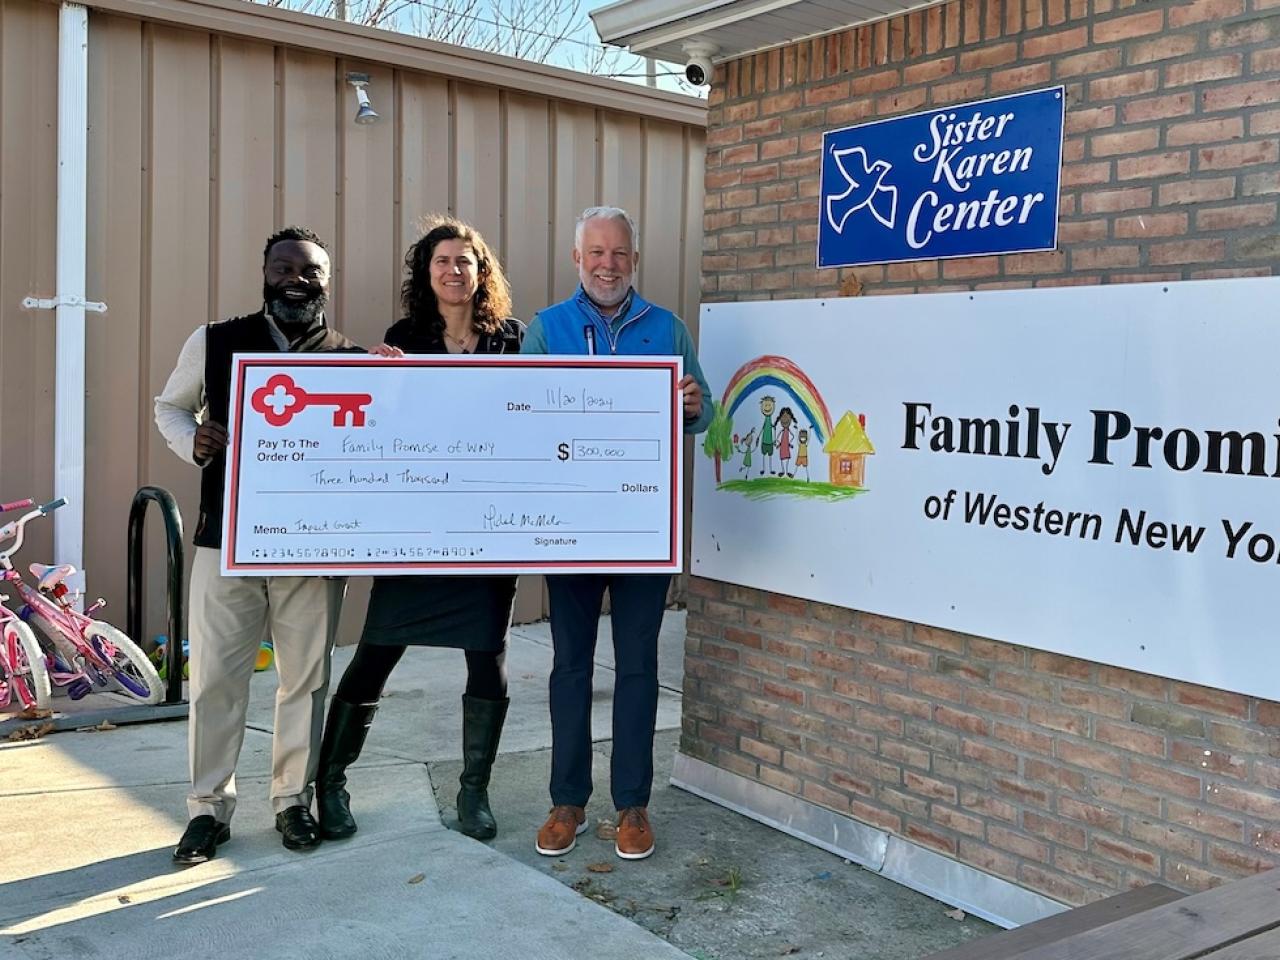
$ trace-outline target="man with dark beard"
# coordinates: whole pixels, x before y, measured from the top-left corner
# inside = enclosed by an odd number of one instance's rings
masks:
[[[155,400],[155,422],[173,452],[202,469],[200,511],[194,537],[196,548],[190,583],[189,823],[172,856],[180,864],[198,864],[215,856],[217,846],[230,838],[229,823],[236,803],[235,768],[244,737],[250,682],[258,648],[268,629],[273,640],[278,675],[272,757],[271,800],[285,848],[310,850],[321,840],[310,810],[333,642],[345,583],[340,579],[287,577],[221,577],[220,564],[225,463],[233,354],[256,352],[362,352],[360,348],[327,326],[325,319],[331,265],[324,243],[310,230],[291,226],[270,237],[264,252],[264,308],[256,313],[202,326],[189,337],[162,394]]]

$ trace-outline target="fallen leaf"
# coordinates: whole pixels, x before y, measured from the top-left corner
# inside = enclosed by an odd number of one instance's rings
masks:
[[[425,878],[425,874],[420,873],[407,880],[408,884],[419,884],[423,882]]]
[[[55,727],[53,723],[47,722],[38,725],[20,727],[9,734],[7,738],[10,741],[21,741],[38,739],[42,737],[46,734],[54,731]]]
[[[616,824],[610,820],[603,819],[597,822],[596,835],[599,839],[609,840],[615,839],[617,833]]]
[[[944,911],[944,915],[952,920],[962,921],[966,919],[966,914],[962,909],[958,908],[952,910]]]
[[[104,732],[117,729],[117,726],[104,719],[102,722],[93,727],[94,730]]]
[[[132,902],[130,897],[127,895],[119,895],[118,898],[118,902],[122,904],[129,904]]]
[[[31,720],[48,718],[53,716],[53,711],[49,710],[42,710],[32,706],[23,709],[17,716],[21,719],[26,719]]]
[[[595,881],[591,878],[583,878],[571,884],[572,889],[597,902],[607,905],[617,898],[615,894],[606,889],[597,886]]]
[[[586,869],[592,873],[610,873],[614,871],[614,867],[611,863],[605,862],[598,862],[588,864]]]

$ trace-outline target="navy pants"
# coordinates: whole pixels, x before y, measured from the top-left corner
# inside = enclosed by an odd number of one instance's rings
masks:
[[[547,577],[554,656],[549,688],[553,739],[550,790],[553,805],[585,806],[592,792],[591,714],[593,659],[604,592],[610,590],[616,671],[612,731],[611,796],[616,809],[648,805],[653,776],[653,745],[658,696],[657,645],[671,575],[553,575]]]

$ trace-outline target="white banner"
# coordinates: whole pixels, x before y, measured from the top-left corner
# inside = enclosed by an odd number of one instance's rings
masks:
[[[238,355],[233,376],[222,561],[223,575],[321,575],[467,573],[676,572],[681,568],[681,412],[676,401],[682,365],[679,358],[580,358],[485,356],[416,356],[394,360],[358,355],[277,355]]]
[[[1280,701],[1280,660],[1272,605],[1280,578],[1280,384],[1273,369],[1280,352],[1280,278],[710,305],[702,309],[701,359],[720,407],[696,459],[692,571],[698,575],[959,631],[1204,685]]]

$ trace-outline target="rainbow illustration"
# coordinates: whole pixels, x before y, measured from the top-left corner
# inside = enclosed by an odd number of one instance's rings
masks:
[[[808,376],[793,362],[781,356],[765,355],[751,360],[739,368],[730,380],[720,403],[730,417],[751,394],[762,388],[773,388],[790,397],[809,420],[818,443],[823,444],[833,431],[833,423],[825,402]]]

